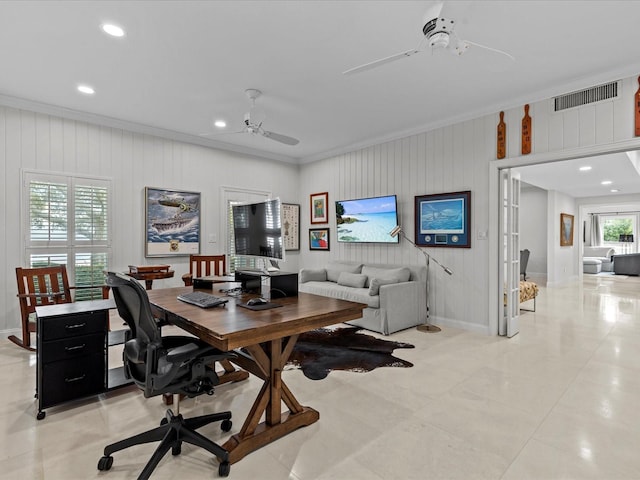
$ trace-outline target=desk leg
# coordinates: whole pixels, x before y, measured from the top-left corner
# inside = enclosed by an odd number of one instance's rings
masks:
[[[253,358],[239,357],[233,361],[246,370],[263,379],[264,383],[239,433],[232,436],[223,446],[229,453],[229,463],[235,463],[248,454],[301,427],[306,426],[318,421],[319,413],[312,408],[301,406],[293,394],[282,380],[281,373],[290,355],[297,340],[298,335],[287,338],[285,347],[282,349],[283,338],[245,348]],[[290,410],[282,413],[282,401]],[[259,423],[264,412],[266,421]]]

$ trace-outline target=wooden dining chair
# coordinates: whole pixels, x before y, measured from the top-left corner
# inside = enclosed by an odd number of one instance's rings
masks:
[[[73,302],[71,291],[79,289],[99,288],[95,286],[86,286],[78,287],[69,285],[67,272],[64,265],[29,268],[16,267],[16,275],[21,316],[22,339],[12,335],[7,338],[22,348],[33,351],[36,349],[31,346],[30,334],[36,332],[36,323],[34,317],[36,307],[40,306],[69,303]],[[108,298],[108,287],[101,285],[102,291],[102,298]]]
[[[193,283],[193,278],[215,275],[213,276],[222,276],[227,274],[226,265],[226,255],[190,255],[189,265],[190,269],[190,272],[182,276],[185,286],[191,286]]]

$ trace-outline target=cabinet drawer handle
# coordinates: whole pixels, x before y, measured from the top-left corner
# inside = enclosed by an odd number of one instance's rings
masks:
[[[82,380],[86,377],[86,373],[82,375],[77,377],[71,378],[65,378],[65,382],[70,383],[77,382]]]
[[[86,322],[84,323],[69,325],[65,325],[65,328],[70,330],[73,329],[82,328],[86,326]]]
[[[85,348],[86,344],[81,344],[83,345],[79,345],[71,347],[65,347],[65,349],[67,352],[71,352],[77,350],[81,350]]]

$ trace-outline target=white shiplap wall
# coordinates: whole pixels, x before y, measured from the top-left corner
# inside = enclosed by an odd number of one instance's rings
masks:
[[[498,168],[561,160],[640,145],[633,137],[633,99],[636,77],[621,81],[620,96],[616,99],[555,113],[550,98],[530,104],[533,129],[533,153],[521,157],[521,123],[524,112],[523,105],[504,111],[507,128],[507,159],[496,161],[496,128],[499,121],[498,113],[359,150],[303,166],[301,172],[301,195],[308,205],[308,194],[329,191],[330,206],[336,200],[392,194],[398,195],[401,221],[411,239],[414,233],[414,196],[466,190],[472,191],[471,249],[445,248],[431,248],[427,251],[455,272],[450,278],[436,265],[431,264],[431,284],[430,301],[432,318],[435,323],[460,327],[477,332],[495,333],[502,293],[497,284],[498,235],[497,214],[498,205],[497,178]],[[348,259],[362,262],[423,264],[423,256],[406,242],[395,245],[362,245],[338,244],[332,235],[331,252],[310,252],[306,244],[300,259],[303,266],[319,268],[332,259]],[[331,212],[329,227],[335,232],[335,215]],[[303,219],[303,231],[310,227],[308,213]],[[478,232],[488,231],[487,240],[478,240]]]
[[[82,173],[112,177],[114,189],[114,220],[113,267],[123,269],[130,263],[157,263],[158,259],[145,259],[143,240],[144,185],[203,192],[203,251],[209,254],[225,250],[220,237],[219,189],[222,185],[270,190],[284,201],[301,204],[301,252],[288,252],[285,270],[294,271],[300,266],[321,267],[331,259],[347,259],[379,263],[423,263],[423,256],[405,241],[397,245],[345,245],[335,242],[335,217],[330,210],[331,246],[330,252],[308,251],[309,194],[328,191],[330,209],[335,200],[391,194],[398,194],[401,222],[412,236],[414,195],[472,190],[472,249],[431,248],[428,252],[455,272],[451,278],[432,264],[430,304],[434,322],[494,334],[501,294],[497,284],[497,208],[497,168],[553,161],[640,147],[633,135],[633,107],[636,77],[623,80],[619,99],[556,113],[550,111],[550,99],[531,103],[530,113],[533,119],[533,154],[520,157],[520,126],[523,113],[522,106],[505,110],[507,127],[507,159],[495,161],[495,141],[498,113],[361,149],[299,167],[196,146],[72,120],[0,106],[0,180],[3,184],[1,221],[5,225],[0,253],[0,333],[19,328],[19,317],[15,293],[14,267],[23,260],[20,245],[19,182],[21,169]],[[187,270],[185,259],[172,258],[169,262],[176,270],[176,277],[163,285],[180,284],[179,276]],[[218,234],[217,244],[205,243],[210,233]],[[478,231],[488,232],[487,240],[478,240]]]
[[[222,186],[238,186],[246,189],[267,190],[284,201],[298,203],[298,166],[212,149],[44,114],[0,106],[0,180],[2,187],[0,221],[3,225],[0,249],[0,337],[16,331],[20,324],[16,290],[15,267],[25,263],[21,246],[20,189],[21,173],[23,169],[50,172],[75,173],[112,178],[113,196],[113,235],[111,268],[122,271],[130,264],[169,263],[176,272],[173,279],[162,281],[162,286],[176,286],[182,284],[181,275],[189,270],[186,257],[144,258],[144,186],[202,192],[201,252],[213,254],[226,251],[220,200]],[[282,268],[294,271],[298,269],[298,252],[288,252],[287,259]],[[217,236],[217,243],[208,243],[210,233]]]

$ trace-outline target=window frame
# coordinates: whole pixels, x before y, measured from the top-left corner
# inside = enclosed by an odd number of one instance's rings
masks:
[[[105,261],[107,269],[112,259],[113,223],[113,196],[112,179],[98,176],[29,170],[23,170],[21,186],[21,249],[23,257],[22,264],[31,267],[33,256],[38,256],[65,257],[68,277],[71,284],[78,286],[96,284],[95,279],[90,283],[83,282],[77,275],[78,255],[87,254],[91,256],[95,254],[105,254]],[[48,184],[56,184],[65,185],[67,189],[66,200],[66,217],[67,224],[65,240],[46,239],[42,240],[32,240],[31,221],[31,185],[33,181]],[[76,238],[76,195],[78,187],[91,187],[104,188],[106,192],[106,220],[105,235],[98,239],[94,238],[80,239]],[[89,292],[88,298],[96,298],[99,292],[82,291]],[[92,273],[90,277],[96,277]]]

